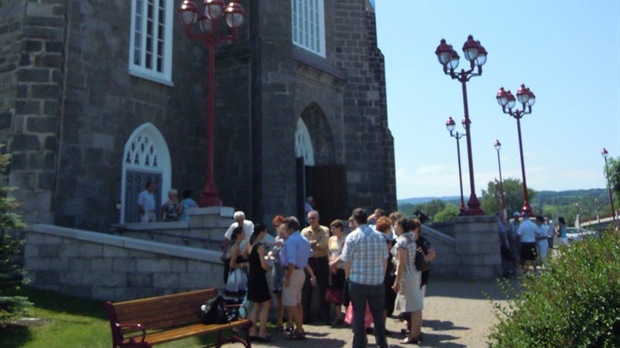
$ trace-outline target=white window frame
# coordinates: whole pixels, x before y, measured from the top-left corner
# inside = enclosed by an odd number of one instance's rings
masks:
[[[128,73],[132,75],[166,85],[173,86],[172,79],[172,59],[174,7],[174,0],[131,0],[131,23]],[[161,53],[162,64],[160,72],[157,68],[158,50],[161,43],[164,47]],[[151,38],[146,34],[149,19],[153,19]],[[149,2],[154,4],[152,18],[148,18],[147,12]],[[163,19],[163,24],[159,19],[159,13],[160,9],[158,5],[163,5],[164,14]],[[147,52],[147,44],[151,45],[152,52],[149,56]],[[137,13],[139,2],[141,5],[141,13]],[[160,34],[159,26],[163,26],[163,35]],[[150,55],[151,67],[146,66]]]
[[[300,47],[324,58],[326,57],[325,40],[325,27],[324,4],[324,0],[292,0],[292,39],[294,44]]]
[[[159,130],[152,123],[144,123],[133,131],[125,145],[122,158],[121,205],[120,224],[124,224],[125,216],[125,211],[124,207],[126,188],[126,174],[128,170],[135,170],[145,172],[149,172],[162,175],[161,191],[163,199],[171,187],[171,156],[165,139]],[[149,143],[148,148],[143,151],[139,150],[132,150],[132,144],[138,147],[145,143],[138,141],[139,138],[147,138]],[[145,164],[146,155],[151,152],[155,154],[158,162],[157,167],[153,166],[153,157],[150,158],[150,165]],[[126,160],[128,154],[132,160],[129,164]],[[133,161],[134,157],[138,160],[138,164]]]

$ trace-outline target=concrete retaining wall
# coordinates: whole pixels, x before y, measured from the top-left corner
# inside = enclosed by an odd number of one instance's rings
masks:
[[[223,265],[219,257],[221,252],[160,243],[119,236],[84,231],[48,225],[32,225],[25,233],[25,267],[33,286],[51,290],[70,295],[96,299],[116,301],[168,294],[222,285]]]

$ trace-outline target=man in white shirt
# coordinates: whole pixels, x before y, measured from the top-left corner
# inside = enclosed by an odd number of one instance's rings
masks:
[[[224,236],[224,240],[222,253],[221,258],[224,263],[224,283],[227,283],[228,276],[230,264],[230,254],[228,248],[231,238],[233,230],[242,224],[245,232],[246,237],[245,242],[241,244],[241,249],[243,250],[247,244],[250,238],[253,233],[254,226],[253,222],[245,219],[245,215],[243,211],[238,211],[233,214],[234,222],[232,223],[226,232]]]
[[[155,200],[154,193],[156,186],[154,182],[148,181],[146,184],[146,189],[139,194],[138,199],[138,205],[141,221],[143,223],[152,222],[156,222],[155,204]]]
[[[555,227],[550,217],[546,215],[545,220],[545,226],[547,230],[548,236],[548,245],[549,249],[553,249],[553,245],[555,233]]]
[[[527,213],[523,213],[523,218],[517,230],[517,234],[520,238],[521,247],[520,252],[521,263],[523,268],[523,273],[528,272],[528,265],[532,265],[537,274],[537,267],[536,262],[537,258],[536,245],[536,236],[539,230],[535,223],[530,220]]]

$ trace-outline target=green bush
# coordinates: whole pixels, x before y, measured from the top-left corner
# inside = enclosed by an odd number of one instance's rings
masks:
[[[489,339],[489,347],[620,347],[620,234],[611,231],[603,234],[600,239],[590,239],[581,243],[574,243],[568,248],[560,249],[561,256],[551,261],[546,271],[539,276],[528,276],[523,278],[519,295],[517,295],[504,306],[494,303],[496,315],[499,321],[492,329]],[[502,283],[503,289],[510,289],[507,283]]]
[[[25,297],[19,296],[18,292],[21,286],[27,283],[27,279],[23,278],[26,272],[19,266],[15,262],[16,257],[20,252],[20,248],[24,241],[15,239],[8,234],[9,231],[15,232],[25,226],[21,221],[19,216],[11,211],[18,207],[18,205],[14,198],[9,195],[13,188],[7,186],[5,172],[9,162],[9,154],[0,155],[0,324],[15,316],[24,314],[27,307],[32,304]]]

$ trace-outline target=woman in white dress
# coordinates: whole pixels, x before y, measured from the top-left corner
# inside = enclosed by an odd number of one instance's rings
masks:
[[[423,298],[420,287],[421,281],[421,272],[416,269],[415,262],[415,257],[417,250],[416,240],[418,236],[413,230],[414,224],[412,219],[403,219],[399,220],[395,230],[397,237],[395,245],[397,264],[396,279],[393,286],[394,290],[397,294],[395,306],[396,311],[404,312],[409,314],[410,331],[408,336],[399,343],[404,344],[416,344],[422,342],[421,325],[421,312],[423,308]]]

